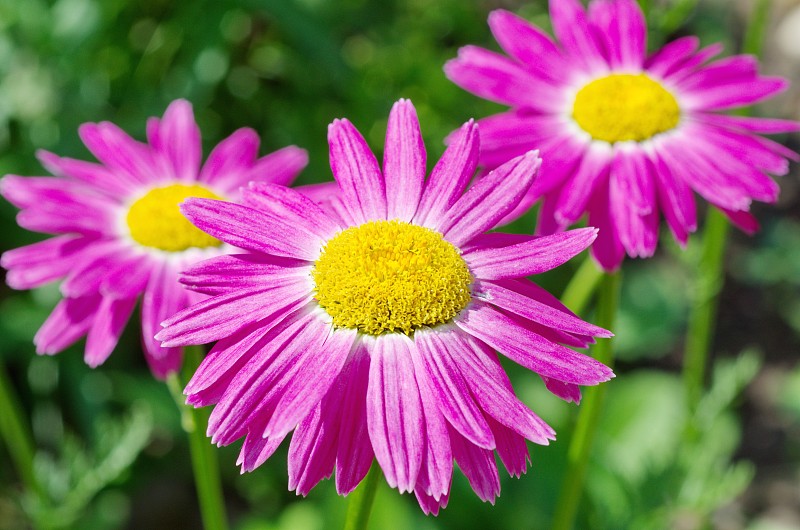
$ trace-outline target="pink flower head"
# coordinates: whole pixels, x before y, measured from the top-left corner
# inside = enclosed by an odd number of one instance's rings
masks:
[[[646,57],[646,25],[636,0],[591,0],[587,13],[578,0],[550,0],[550,14],[558,44],[538,28],[509,12],[498,10],[490,14],[489,27],[508,57],[472,45],[460,49],[458,57],[444,65],[447,76],[461,87],[481,97],[512,106],[510,111],[481,120],[481,163],[489,170],[531,149],[540,148],[544,160],[541,174],[510,219],[525,211],[535,200],[543,199],[537,233],[555,233],[578,221],[588,211],[588,222],[601,230],[591,253],[605,270],[617,269],[626,254],[632,257],[650,257],[657,247],[659,220],[662,214],[677,241],[683,246],[697,225],[693,190],[722,211],[743,230],[753,233],[759,225],[748,211],[752,201],[775,202],[779,190],[768,174],[783,175],[788,171],[788,159],[798,160],[794,152],[758,134],[797,131],[800,124],[791,121],[727,116],[716,111],[753,104],[786,89],[786,79],[758,75],[756,57],[740,55],[708,62],[722,50],[717,44],[699,50],[697,37],[682,37]]]
[[[136,141],[110,122],[83,124],[79,130],[80,138],[101,164],[60,157],[42,150],[37,154],[42,163],[55,177],[24,177],[9,175],[0,180],[0,193],[21,210],[16,221],[27,229],[56,236],[3,254],[1,263],[8,271],[6,281],[14,289],[28,289],[61,279],[62,299],[33,339],[39,354],[55,354],[86,335],[85,360],[93,368],[104,362],[114,349],[140,295],[142,339],[147,360],[154,374],[162,378],[181,367],[181,349],[163,347],[153,338],[162,320],[203,297],[185,290],[178,282],[178,271],[196,261],[226,252],[223,243],[201,232],[183,218],[177,206],[185,197],[196,196],[237,199],[241,185],[253,179],[288,185],[308,162],[305,150],[290,146],[258,159],[259,137],[252,129],[240,129],[217,145],[201,168],[201,138],[190,103],[180,99],[169,106],[162,119],[152,118],[147,122],[148,145]]]
[[[538,373],[552,392],[569,401],[580,400],[579,385],[595,385],[614,376],[606,366],[565,346],[585,347],[594,336],[609,337],[610,333],[579,319],[545,291],[524,277],[554,268],[588,247],[597,234],[593,227],[542,237],[487,232],[515,208],[532,184],[541,160],[531,151],[506,163],[467,189],[477,163],[478,131],[475,122],[465,123],[426,181],[426,154],[415,109],[409,101],[400,100],[390,112],[382,171],[362,136],[348,120],[335,120],[328,130],[331,166],[340,191],[328,213],[296,191],[272,184],[252,183],[243,192],[242,204],[191,198],[181,206],[186,216],[206,233],[252,253],[215,257],[190,268],[181,279],[190,288],[212,296],[167,320],[157,337],[170,347],[218,341],[186,387],[189,403],[198,406],[216,405],[209,420],[209,436],[220,446],[245,437],[239,460],[244,472],[263,464],[293,429],[288,458],[290,488],[304,495],[335,469],[337,492],[348,495],[364,477],[375,457],[392,488],[416,494],[423,511],[436,513],[447,503],[454,459],[482,500],[493,501],[501,488],[493,451],[497,452],[510,474],[518,476],[526,470],[528,457],[525,439],[545,445],[555,432],[517,399],[495,351]]]

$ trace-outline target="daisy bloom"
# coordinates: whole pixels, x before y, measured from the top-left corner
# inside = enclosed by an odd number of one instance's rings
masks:
[[[464,125],[426,181],[426,155],[415,110],[408,100],[399,100],[388,119],[383,170],[360,134],[348,120],[334,120],[328,131],[331,167],[340,191],[329,213],[296,191],[269,183],[251,183],[243,193],[242,205],[207,199],[188,199],[181,210],[198,227],[215,238],[252,252],[213,258],[189,268],[181,280],[192,289],[212,296],[167,320],[157,337],[170,347],[218,341],[186,387],[187,401],[196,407],[215,404],[208,428],[213,442],[223,446],[245,436],[238,464],[247,472],[262,464],[293,429],[288,458],[289,487],[304,495],[336,469],[336,491],[346,495],[363,479],[375,457],[392,488],[415,493],[426,514],[447,504],[454,459],[480,498],[492,502],[501,488],[493,450],[513,476],[526,471],[528,456],[525,439],[545,445],[555,432],[517,399],[495,351],[539,374],[552,392],[567,400],[579,401],[579,385],[595,385],[614,376],[608,367],[561,344],[584,347],[596,336],[607,337],[611,334],[578,318],[525,276],[552,269],[588,247],[597,233],[591,227],[545,237],[486,232],[515,207],[531,186],[541,160],[531,151],[501,166],[467,189],[477,163],[478,131],[474,121]]]
[[[21,227],[56,236],[3,254],[1,264],[8,270],[6,280],[13,289],[30,289],[63,278],[60,288],[63,298],[33,338],[38,354],[55,354],[86,335],[85,360],[93,368],[104,362],[113,350],[141,295],[141,327],[145,356],[154,374],[162,379],[181,367],[181,349],[165,347],[153,339],[162,320],[202,297],[183,288],[178,281],[178,271],[192,263],[227,251],[223,243],[192,226],[181,214],[177,204],[188,197],[238,199],[240,185],[254,179],[288,185],[308,162],[305,150],[290,146],[257,160],[259,137],[252,129],[239,129],[215,147],[201,168],[201,138],[190,103],[181,99],[170,104],[162,119],[150,118],[147,123],[148,144],[138,143],[111,122],[83,124],[78,131],[83,142],[101,164],[61,157],[40,150],[38,160],[56,177],[24,177],[9,175],[0,180],[0,194],[21,210],[16,218]]]
[[[787,158],[797,160],[797,154],[758,134],[798,131],[798,122],[722,115],[718,111],[753,104],[786,89],[786,79],[758,75],[756,57],[741,55],[708,62],[722,50],[718,43],[698,50],[698,37],[679,38],[647,57],[645,20],[636,0],[592,0],[586,12],[578,0],[550,0],[550,14],[558,45],[539,29],[507,11],[491,12],[488,23],[497,41],[510,58],[472,45],[460,49],[458,57],[445,65],[445,73],[457,85],[481,97],[512,106],[510,111],[481,119],[481,164],[490,169],[535,147],[541,150],[544,160],[541,173],[512,219],[536,200],[543,199],[537,229],[540,234],[555,233],[578,221],[588,211],[588,222],[601,230],[591,253],[605,270],[618,268],[626,253],[632,257],[649,257],[655,252],[661,214],[681,246],[697,227],[694,191],[723,212],[738,226],[751,234],[759,225],[748,211],[752,201],[775,202],[779,188],[767,174],[784,175],[788,170]]]

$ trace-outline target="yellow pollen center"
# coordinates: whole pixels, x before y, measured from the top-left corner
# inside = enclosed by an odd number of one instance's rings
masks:
[[[370,222],[344,230],[328,241],[314,267],[312,273],[318,302],[332,318],[335,326],[357,329],[362,332],[374,335],[393,332],[411,333],[417,328],[441,324],[450,320],[466,307],[470,300],[471,275],[466,264],[456,248],[435,231],[419,226],[393,220]]]
[[[131,205],[125,218],[132,238],[141,245],[167,251],[176,252],[186,250],[193,247],[202,248],[222,245],[220,241],[202,231],[190,223],[181,213],[178,206],[184,199],[191,197],[223,199],[203,186],[176,184],[151,190]]]
[[[573,107],[573,118],[581,128],[590,134],[594,139],[607,141],[611,143],[625,141],[643,141],[676,127],[679,123],[681,112],[675,97],[659,83],[644,74],[616,74],[594,80],[583,87],[576,95]]]

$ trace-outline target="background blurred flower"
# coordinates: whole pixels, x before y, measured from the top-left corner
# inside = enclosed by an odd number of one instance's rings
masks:
[[[198,407],[216,404],[208,426],[212,441],[223,446],[246,436],[239,458],[243,471],[255,469],[271,456],[292,429],[289,457],[289,487],[304,495],[336,468],[337,492],[348,495],[364,477],[375,457],[390,486],[415,494],[424,512],[437,513],[448,501],[454,458],[481,500],[493,502],[501,487],[493,453],[495,449],[511,475],[519,476],[528,466],[527,440],[546,445],[555,432],[518,400],[494,350],[539,374],[553,393],[571,402],[580,400],[578,385],[595,385],[614,376],[606,366],[559,343],[580,347],[611,334],[576,317],[548,293],[524,277],[557,267],[591,245],[597,230],[586,228],[546,237],[485,233],[515,207],[530,187],[541,162],[534,151],[508,162],[466,190],[477,162],[478,130],[473,121],[466,123],[426,180],[426,154],[415,109],[408,100],[400,100],[391,111],[386,136],[383,171],[360,133],[346,120],[337,120],[329,127],[330,161],[340,192],[330,215],[301,194],[284,187],[255,183],[243,192],[243,204],[191,198],[181,208],[190,220],[210,235],[254,254],[221,256],[196,265],[181,277],[185,285],[212,296],[169,319],[157,337],[168,347],[218,341],[187,386],[188,402]]]
[[[482,133],[481,163],[490,169],[534,147],[541,150],[543,157],[542,177],[534,183],[516,215],[535,200],[543,199],[536,231],[543,234],[561,231],[589,212],[589,223],[601,229],[591,253],[605,270],[617,269],[624,256],[650,257],[657,246],[660,214],[682,246],[697,226],[693,190],[722,211],[738,226],[751,234],[759,226],[749,211],[751,201],[775,202],[779,187],[767,174],[784,175],[788,170],[788,159],[798,160],[797,153],[758,135],[800,130],[800,123],[784,120],[726,116],[716,112],[752,104],[778,93],[788,85],[783,78],[758,76],[756,58],[743,55],[707,62],[723,49],[717,44],[698,50],[698,37],[682,37],[646,57],[646,23],[635,0],[592,0],[586,12],[578,0],[550,1],[551,20],[559,46],[537,27],[506,11],[493,11],[488,20],[494,36],[510,58],[473,46],[464,47],[445,67],[446,75],[462,88],[488,99],[513,106],[511,111],[480,120]]]
[[[57,235],[52,238],[3,253],[1,263],[8,271],[6,282],[15,289],[29,289],[64,278],[60,288],[63,298],[33,338],[38,354],[55,354],[86,335],[85,361],[94,367],[104,362],[113,350],[141,294],[141,331],[146,357],[154,374],[161,378],[179,369],[182,355],[179,348],[164,348],[152,338],[162,320],[199,297],[184,290],[178,282],[177,272],[197,260],[224,252],[223,243],[197,230],[181,216],[177,206],[182,199],[192,196],[237,198],[239,186],[253,179],[289,184],[308,161],[305,151],[291,146],[257,160],[259,138],[252,129],[240,129],[218,144],[201,169],[200,133],[189,102],[180,99],[169,106],[162,119],[152,118],[147,122],[148,145],[137,142],[112,123],[84,124],[79,130],[82,140],[102,164],[60,157],[45,151],[38,152],[41,163],[57,177],[21,177],[8,174],[0,183],[0,193],[21,210],[16,219],[22,228]]]

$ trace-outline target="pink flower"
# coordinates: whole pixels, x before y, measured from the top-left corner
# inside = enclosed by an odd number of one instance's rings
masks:
[[[489,170],[532,148],[540,149],[544,160],[541,174],[510,220],[539,198],[543,199],[537,233],[546,234],[561,231],[588,213],[589,223],[601,229],[591,253],[605,270],[618,268],[626,252],[631,257],[650,257],[657,247],[659,220],[662,214],[678,242],[683,246],[697,225],[693,190],[721,210],[747,233],[757,230],[758,224],[749,212],[751,201],[775,202],[779,188],[767,174],[784,175],[788,170],[787,158],[798,160],[796,153],[758,135],[800,130],[799,123],[782,120],[726,116],[716,111],[753,104],[786,89],[787,83],[783,78],[759,76],[755,57],[741,55],[708,62],[722,50],[717,44],[699,50],[697,37],[682,37],[646,57],[646,28],[644,18],[635,0],[592,0],[586,13],[578,0],[550,1],[550,12],[558,45],[538,28],[504,10],[494,11],[489,18],[490,29],[510,58],[472,45],[460,49],[458,58],[444,65],[449,79],[475,95],[511,106],[512,110],[481,120],[481,163]]]
[[[57,177],[33,177],[5,176],[0,183],[0,193],[21,210],[17,218],[20,227],[57,236],[4,253],[1,264],[7,269],[7,284],[16,289],[29,289],[61,279],[62,299],[33,339],[39,354],[55,354],[86,335],[85,361],[94,368],[109,357],[141,294],[141,334],[146,356],[154,375],[162,378],[181,367],[181,349],[165,348],[153,338],[162,320],[203,297],[185,290],[179,283],[177,271],[200,259],[218,255],[228,250],[222,243],[195,228],[181,216],[177,203],[190,196],[238,199],[240,186],[253,179],[288,185],[307,163],[306,151],[290,146],[257,160],[259,137],[252,129],[240,129],[216,146],[201,169],[201,135],[189,102],[178,99],[169,106],[162,119],[152,118],[147,122],[148,145],[137,142],[110,122],[84,124],[79,130],[82,141],[102,164],[60,157],[41,150],[38,155],[41,163]]]
[[[569,401],[580,400],[579,385],[595,385],[614,376],[608,367],[563,345],[585,347],[595,336],[608,337],[612,334],[581,320],[525,276],[551,270],[586,248],[595,239],[596,229],[586,228],[545,237],[486,233],[515,208],[532,184],[541,160],[532,151],[506,163],[467,189],[477,163],[478,130],[472,121],[464,125],[426,181],[426,155],[415,110],[409,101],[401,100],[392,108],[386,138],[383,171],[359,132],[346,120],[336,120],[329,128],[331,168],[340,190],[329,214],[296,191],[272,184],[252,183],[243,193],[243,204],[204,199],[187,199],[181,209],[196,226],[214,237],[252,253],[216,257],[191,267],[181,279],[188,287],[212,296],[167,320],[157,337],[170,347],[218,341],[186,387],[188,402],[196,406],[216,405],[209,420],[209,436],[220,446],[245,437],[239,460],[244,472],[263,464],[293,429],[288,460],[290,488],[304,495],[336,469],[336,491],[348,495],[364,477],[375,457],[392,488],[416,494],[423,511],[436,513],[447,504],[454,458],[480,498],[492,502],[501,489],[493,452],[497,452],[510,474],[518,476],[526,470],[528,457],[525,439],[546,445],[555,433],[517,398],[494,350],[539,374],[552,392]]]

